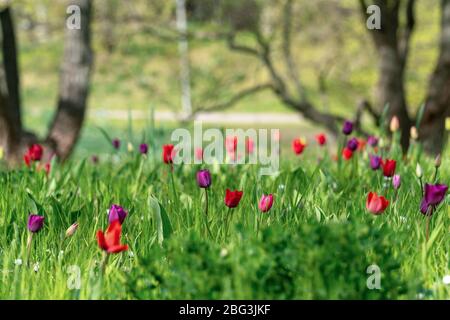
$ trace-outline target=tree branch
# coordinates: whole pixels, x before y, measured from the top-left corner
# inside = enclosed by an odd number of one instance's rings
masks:
[[[375,110],[372,106],[368,100],[364,99],[359,102],[356,113],[355,112],[355,117],[354,122],[356,130],[357,129],[361,128],[361,121],[364,111],[366,111],[370,114],[374,121],[377,126],[380,124],[380,115]]]
[[[248,46],[237,44],[235,39],[236,35],[236,34],[232,32],[230,33],[229,33],[226,39],[227,41],[228,46],[230,50],[237,51],[246,54],[251,55],[260,59],[261,53],[256,49]]]
[[[204,111],[209,111],[207,112],[218,110],[223,110],[231,107],[243,99],[249,96],[262,91],[273,88],[273,85],[270,83],[263,83],[265,84],[260,84],[243,90],[234,95],[229,99],[227,101],[206,107],[200,107],[195,110],[191,116],[191,120],[197,114]]]

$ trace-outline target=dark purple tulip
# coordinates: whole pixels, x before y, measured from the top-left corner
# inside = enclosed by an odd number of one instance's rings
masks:
[[[118,219],[121,225],[129,213],[128,212],[124,210],[124,208],[118,205],[113,204],[110,209],[109,212],[109,220],[110,224],[115,221]]]
[[[211,183],[211,175],[209,171],[207,170],[201,170],[197,172],[197,183],[200,188],[206,188],[210,187]]]
[[[344,123],[342,131],[345,135],[350,135],[352,133],[353,129],[353,123],[350,121],[346,120]]]
[[[435,185],[425,184],[425,192],[420,207],[420,209],[423,214],[427,214],[428,208],[431,206],[435,207],[443,201],[445,197],[445,195],[449,187],[443,184],[437,184]],[[431,212],[428,214],[432,214],[432,210]]]
[[[374,155],[370,155],[370,165],[373,170],[378,170],[380,168],[382,160],[382,158],[378,156]]]
[[[116,138],[117,139],[112,140],[112,144],[113,146],[116,150],[120,148],[120,144],[121,144],[120,140]]]
[[[148,152],[148,145],[145,143],[141,143],[139,149],[141,154],[147,154]]]
[[[93,163],[94,164],[98,164],[99,160],[98,156],[97,155],[93,155],[91,158],[91,159]]]
[[[368,144],[373,147],[376,147],[378,144],[378,139],[374,136],[369,136],[367,140]]]
[[[359,144],[357,139],[354,137],[350,139],[347,144],[347,148],[349,149],[353,152],[357,150]]]
[[[42,229],[44,222],[45,217],[33,214],[30,214],[28,219],[28,223],[27,226],[30,232],[35,233],[39,232]]]

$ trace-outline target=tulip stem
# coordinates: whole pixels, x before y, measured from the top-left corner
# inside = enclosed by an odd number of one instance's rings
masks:
[[[173,171],[173,164],[171,164],[170,174],[171,178],[172,188],[174,199],[174,201],[178,201],[175,199],[178,199],[177,192],[175,186],[174,176]]]
[[[422,181],[422,177],[419,177],[419,179],[421,190],[421,194],[423,198],[424,193],[423,182]]]
[[[227,215],[225,218],[225,238],[229,237],[228,236],[229,231],[229,227],[231,216],[231,208],[228,208]]]
[[[205,190],[205,216],[208,217],[208,193],[207,188],[203,189]]]
[[[206,187],[205,190],[205,218],[204,216],[205,224],[209,235],[212,239],[212,233],[209,226],[208,215],[208,192]]]
[[[426,216],[426,242],[428,242],[429,238],[429,233],[430,223],[432,215],[432,207],[430,206],[427,211]]]
[[[27,242],[27,249],[26,262],[26,266],[29,266],[29,263],[31,254],[31,250],[33,235],[33,233],[29,233],[28,239]]]
[[[433,180],[435,184],[437,181],[439,167],[436,166],[435,168]]]
[[[103,254],[103,256],[100,267],[101,271],[101,272],[102,278],[105,273],[107,264],[109,259],[109,254],[105,251]]]

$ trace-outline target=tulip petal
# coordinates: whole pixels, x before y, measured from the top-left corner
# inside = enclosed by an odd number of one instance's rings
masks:
[[[99,230],[97,233],[97,241],[100,248],[104,250],[107,250],[107,246],[105,240],[105,238],[103,232]]]

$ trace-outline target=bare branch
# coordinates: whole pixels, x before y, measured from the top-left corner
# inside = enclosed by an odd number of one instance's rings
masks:
[[[230,33],[227,37],[227,42],[229,49],[257,57],[259,58],[262,54],[256,49],[248,46],[237,44],[235,39],[236,35],[235,33]]]
[[[243,90],[239,92],[224,102],[219,103],[215,105],[207,106],[196,108],[191,117],[191,118],[200,112],[204,111],[208,111],[222,110],[231,107],[237,103],[241,100],[249,96],[262,91],[269,89],[273,89],[273,85],[270,83],[266,83],[264,84],[260,84]]]
[[[365,99],[364,99],[359,102],[355,116],[354,122],[356,130],[361,128],[361,121],[364,111],[367,111],[371,116],[375,122],[376,125],[379,125],[380,120],[380,116],[373,108],[369,101]]]

